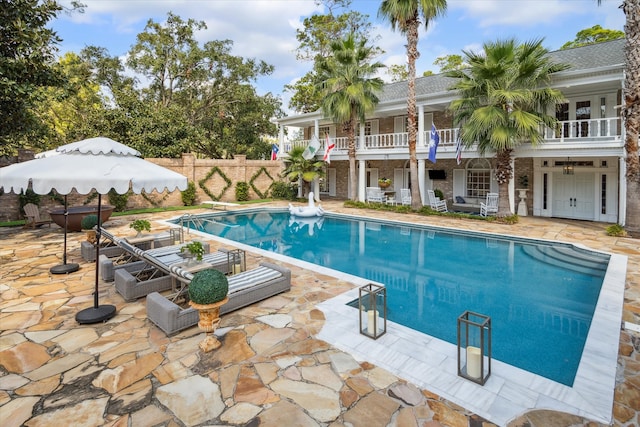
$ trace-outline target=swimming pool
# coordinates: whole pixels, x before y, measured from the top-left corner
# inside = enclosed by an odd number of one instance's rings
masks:
[[[566,385],[573,383],[609,259],[608,255],[588,251],[568,245],[501,237],[379,221],[354,219],[347,216],[329,214],[317,221],[309,219],[292,221],[286,211],[262,211],[237,213],[218,213],[200,217],[191,223],[194,229],[276,253],[281,254],[385,284],[389,293],[389,320],[452,343],[456,340],[456,318],[467,309],[491,316],[493,327],[493,352],[494,358]]]

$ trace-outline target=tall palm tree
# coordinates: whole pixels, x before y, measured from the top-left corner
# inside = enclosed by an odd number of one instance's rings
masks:
[[[417,120],[415,83],[416,77],[416,69],[415,64],[419,54],[417,47],[419,30],[422,18],[424,22],[425,30],[428,26],[430,20],[445,13],[447,6],[446,0],[383,0],[378,12],[379,16],[390,21],[393,30],[399,29],[401,33],[406,34],[407,39],[408,79],[407,109],[408,121],[408,136],[410,160],[411,189],[412,197],[412,209],[419,209],[422,205],[419,189],[416,149],[418,125]]]
[[[298,182],[302,184],[303,190],[303,196],[307,196],[311,188],[310,183],[315,179],[324,177],[324,162],[315,160],[314,158],[306,159],[302,156],[306,148],[297,146],[292,148],[287,154],[287,156],[284,161],[285,163],[285,168],[281,176],[286,178],[291,182]]]
[[[625,46],[626,69],[625,75],[624,98],[622,112],[625,125],[626,176],[627,191],[626,196],[626,226],[629,231],[640,234],[640,175],[640,155],[639,146],[640,124],[640,0],[623,0],[620,7],[624,11],[626,18],[624,29],[626,41]],[[599,5],[602,0],[598,0]]]
[[[457,82],[450,88],[458,92],[459,98],[451,102],[449,109],[454,113],[454,125],[461,125],[460,137],[465,146],[470,147],[476,143],[482,156],[488,151],[496,152],[496,179],[499,185],[499,199],[498,216],[511,215],[508,196],[508,184],[512,177],[511,156],[513,149],[522,143],[529,142],[534,145],[543,142],[543,127],[555,128],[557,123],[555,116],[546,113],[554,110],[555,105],[564,99],[560,91],[549,87],[551,74],[568,68],[567,64],[555,64],[551,62],[541,40],[534,40],[518,45],[514,38],[484,44],[482,53],[463,52],[470,67],[465,70],[450,71],[447,76],[456,78]]]
[[[336,123],[341,123],[344,131],[348,137],[348,149],[351,199],[356,201],[358,185],[356,171],[356,131],[358,123],[364,123],[366,114],[374,111],[379,99],[377,95],[382,89],[384,82],[379,77],[372,77],[384,66],[381,62],[368,63],[376,49],[366,46],[366,40],[356,40],[354,34],[350,34],[342,40],[331,42],[331,55],[320,62],[318,69],[323,97],[321,104],[324,116],[330,118]]]

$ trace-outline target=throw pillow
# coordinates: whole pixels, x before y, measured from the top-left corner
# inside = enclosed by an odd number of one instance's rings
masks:
[[[464,198],[460,196],[456,196],[455,199],[456,197],[456,203],[460,203],[462,204],[466,203],[466,202]]]

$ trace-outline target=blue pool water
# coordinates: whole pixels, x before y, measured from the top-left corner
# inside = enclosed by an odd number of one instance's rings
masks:
[[[466,232],[457,232],[414,225],[356,218],[350,216],[327,214],[324,218],[293,220],[287,211],[254,210],[244,213],[210,214],[186,225],[210,234],[382,283],[387,287],[389,320],[455,344],[457,319],[467,309],[491,317],[493,353],[494,358],[569,386],[573,383],[610,256],[560,244]]]

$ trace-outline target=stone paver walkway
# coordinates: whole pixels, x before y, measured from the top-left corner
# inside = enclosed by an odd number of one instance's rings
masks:
[[[61,262],[62,232],[54,227],[36,230],[0,229],[0,425],[9,426],[48,426],[60,423],[87,426],[201,426],[281,426],[380,427],[492,426],[487,421],[366,361],[357,360],[316,337],[325,320],[317,305],[354,287],[351,283],[291,265],[292,290],[222,317],[219,333],[223,347],[206,355],[197,348],[203,334],[195,327],[170,338],[147,320],[144,299],[126,304],[110,283],[100,282],[100,302],[117,306],[117,315],[108,322],[95,325],[77,325],[74,314],[92,304],[95,272],[94,265],[81,260],[79,246],[85,235],[73,232],[69,237],[69,262],[80,262],[81,270],[68,276],[51,275],[48,268]],[[623,321],[640,324],[640,241],[606,236],[604,224],[525,217],[514,226],[448,218],[393,214],[369,210],[357,214],[461,228],[580,243],[588,247],[629,256]],[[619,368],[613,411],[616,427],[640,426],[640,375],[640,334],[624,329],[620,333]],[[511,427],[595,426],[599,424],[567,414],[550,411],[530,412],[509,423]],[[118,217],[106,224],[115,235],[128,236],[131,217]],[[355,213],[338,202],[322,202],[326,210]],[[255,265],[263,259],[255,254],[248,255],[249,265]],[[171,218],[176,213],[154,214],[153,219]]]

